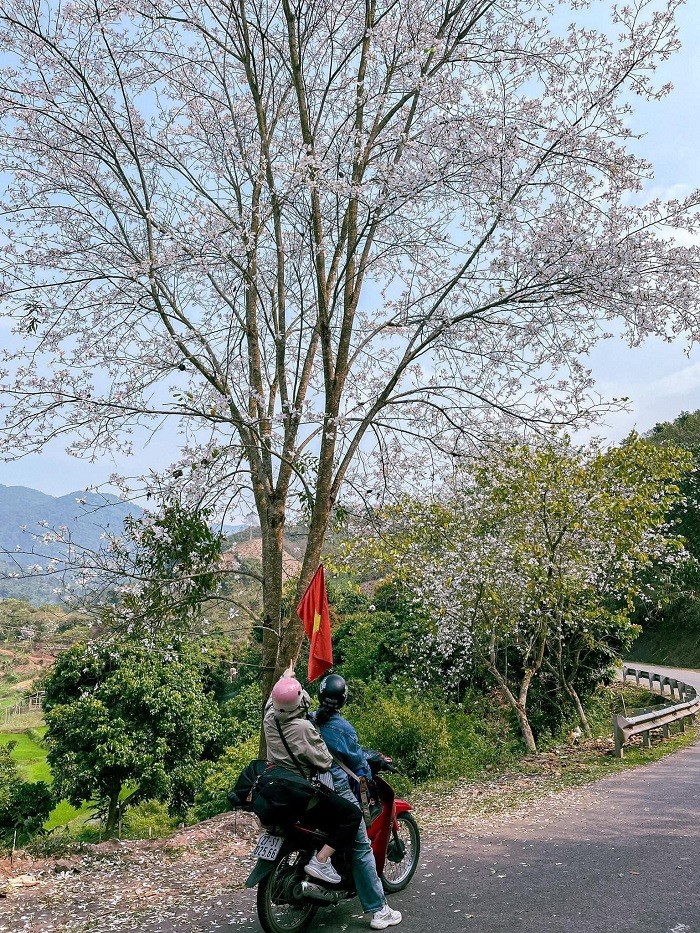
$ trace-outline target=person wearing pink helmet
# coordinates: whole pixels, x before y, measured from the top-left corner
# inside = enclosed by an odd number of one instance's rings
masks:
[[[307,717],[311,701],[309,695],[292,675],[290,668],[275,685],[265,708],[263,724],[268,759],[277,765],[301,773],[306,779],[328,771],[334,761],[317,728]],[[328,792],[315,798],[311,805],[317,825],[328,834],[328,843],[321,847],[305,867],[306,874],[331,884],[337,884],[342,880],[329,859],[337,849],[348,849],[352,846],[362,817],[359,809],[332,789],[332,778],[326,781]]]

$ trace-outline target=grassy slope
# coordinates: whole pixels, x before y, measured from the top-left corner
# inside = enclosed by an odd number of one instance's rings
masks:
[[[23,778],[29,782],[43,781],[51,783],[51,774],[46,759],[46,750],[36,741],[34,729],[27,732],[0,732],[0,745],[6,745],[12,742],[16,743],[13,753],[13,758],[18,764]],[[36,730],[41,733],[46,730]]]
[[[690,624],[674,624],[668,621],[663,623],[653,623],[647,626],[630,650],[629,658],[639,662],[696,669],[700,669],[700,628]]]

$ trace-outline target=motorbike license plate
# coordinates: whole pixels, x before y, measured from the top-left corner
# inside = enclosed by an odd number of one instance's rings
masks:
[[[283,841],[283,837],[263,833],[259,838],[256,846],[252,854],[252,858],[258,858],[266,860],[274,861],[279,853]]]

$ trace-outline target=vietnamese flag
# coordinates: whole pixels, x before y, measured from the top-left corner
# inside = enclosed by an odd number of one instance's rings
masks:
[[[308,666],[308,678],[310,682],[319,677],[333,665],[330,623],[330,618],[323,565],[319,566],[297,607],[297,613],[304,625],[305,632],[311,641]]]

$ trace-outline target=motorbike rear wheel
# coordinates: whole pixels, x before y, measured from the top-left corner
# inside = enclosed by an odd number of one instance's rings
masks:
[[[260,924],[267,933],[299,933],[310,925],[319,907],[298,896],[300,882],[305,878],[303,867],[308,861],[311,854],[307,851],[293,850],[286,853],[275,866],[272,872],[262,879],[257,888],[257,911]]]
[[[417,869],[420,853],[420,838],[419,829],[414,817],[408,811],[397,815],[398,828],[394,827],[389,840],[387,855],[381,880],[384,890],[389,893],[394,893],[402,890],[407,886]]]

